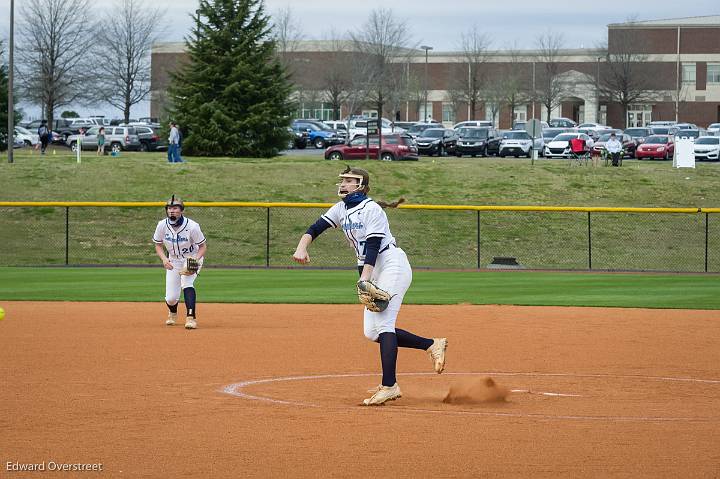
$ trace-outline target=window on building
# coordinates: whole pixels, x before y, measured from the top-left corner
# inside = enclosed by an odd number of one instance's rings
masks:
[[[695,84],[696,80],[696,63],[682,63],[682,83]]]
[[[514,121],[526,121],[527,119],[527,108],[526,104],[521,106],[516,106],[514,109]]]
[[[652,109],[652,105],[642,104],[631,104],[628,106],[627,119],[627,127],[642,127],[651,121]]]
[[[707,83],[720,83],[720,64],[707,64]]]
[[[419,117],[420,121],[424,121],[432,118],[432,102],[428,102],[424,105],[421,103],[419,106],[419,114],[418,119]]]
[[[454,105],[451,103],[443,103],[442,108],[442,122],[456,123],[455,122],[456,117]]]

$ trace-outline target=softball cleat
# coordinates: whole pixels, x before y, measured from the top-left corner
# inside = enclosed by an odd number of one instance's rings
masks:
[[[432,361],[435,372],[439,374],[442,373],[445,367],[445,360],[447,345],[448,342],[446,338],[433,338],[433,344],[427,351]]]
[[[168,326],[172,326],[176,324],[177,317],[177,313],[168,312],[168,317],[165,323]]]
[[[197,322],[195,318],[191,317],[187,317],[186,320],[185,325],[185,329],[196,329],[197,327]]]
[[[402,397],[402,394],[398,384],[396,382],[392,387],[384,386],[379,386],[376,392],[369,398],[364,400],[363,404],[367,406],[372,406],[381,405],[388,401],[391,401]]]

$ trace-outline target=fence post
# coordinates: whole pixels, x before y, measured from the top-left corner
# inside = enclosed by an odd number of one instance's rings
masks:
[[[709,237],[709,213],[705,213],[705,261],[704,270],[707,274],[708,270],[708,259]]]
[[[477,230],[476,228],[477,234],[477,269],[480,269],[481,265],[480,241],[480,211],[478,210],[476,211],[477,215]]]
[[[266,267],[269,268],[270,264],[270,207],[267,207],[266,228]]]
[[[592,271],[592,252],[591,229],[591,213],[589,210],[587,213],[587,223],[588,245],[588,269]]]
[[[69,265],[69,210],[70,210],[69,206],[66,206],[65,209],[66,210],[65,225],[66,230],[65,231],[65,266]]]

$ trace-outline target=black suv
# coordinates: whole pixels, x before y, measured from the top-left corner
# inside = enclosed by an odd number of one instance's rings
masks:
[[[439,128],[428,128],[421,133],[416,139],[418,151],[421,155],[433,155],[444,156],[446,153],[451,154],[455,154],[458,137],[455,131],[451,129]]]
[[[469,155],[473,157],[479,156],[488,156],[490,150],[497,154],[499,141],[492,141],[497,138],[497,134],[495,128],[485,127],[462,127],[457,129],[459,139],[458,140],[455,152],[456,156],[460,157],[464,155]]]

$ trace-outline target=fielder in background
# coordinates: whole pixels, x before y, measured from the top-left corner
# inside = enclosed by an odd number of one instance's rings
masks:
[[[194,286],[194,282],[202,266],[207,247],[206,239],[198,223],[183,216],[184,204],[181,199],[174,195],[166,202],[165,209],[166,218],[160,221],[157,226],[153,238],[156,252],[166,270],[166,287],[165,300],[169,310],[166,325],[171,326],[176,323],[179,298],[182,291],[187,312],[185,325],[186,329],[197,329],[196,306],[196,292]]]
[[[293,255],[293,260],[301,264],[309,263],[308,247],[315,238],[330,227],[341,228],[356,255],[360,278],[357,284],[359,298],[366,307],[364,311],[364,334],[370,340],[379,343],[382,368],[382,383],[374,391],[371,397],[362,401],[366,405],[380,405],[388,401],[400,398],[402,394],[396,380],[396,367],[398,347],[418,349],[427,351],[438,374],[444,370],[447,338],[424,338],[395,327],[397,316],[401,307],[403,298],[412,281],[412,270],[404,251],[396,245],[383,206],[397,206],[399,202],[390,205],[374,201],[367,196],[369,189],[369,174],[365,169],[348,167],[339,175],[338,194],[342,200],[334,205],[313,224],[301,238]]]

